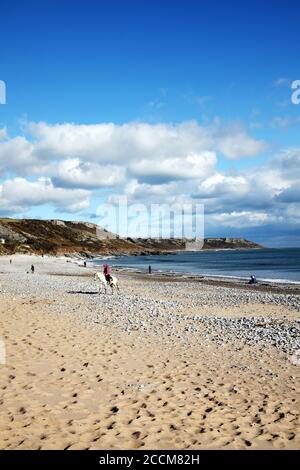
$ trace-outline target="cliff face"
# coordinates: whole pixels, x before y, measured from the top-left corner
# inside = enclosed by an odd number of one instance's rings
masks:
[[[125,240],[116,238],[114,235],[104,230],[98,229],[97,225],[81,222],[72,222],[56,220],[42,221],[44,220],[32,220],[0,219],[0,237],[6,242],[0,245],[0,253],[4,254],[17,253],[30,253],[59,255],[64,254],[80,254],[88,256],[94,253],[102,253],[104,254],[113,252],[120,253],[127,253],[135,250],[135,245]]]
[[[92,256],[98,254],[152,254],[185,250],[188,240],[182,240],[140,239],[120,238],[111,233],[106,231],[91,223],[50,220],[46,221],[25,219],[0,219],[0,254],[28,253],[62,255],[67,254],[80,254],[84,256]],[[214,238],[205,240],[203,249],[217,249],[262,248],[256,244],[243,239]]]
[[[194,250],[193,243],[191,243],[191,240],[185,239],[130,239],[137,244],[138,244],[146,249],[150,249],[158,251],[174,251],[189,250],[189,246],[192,252]],[[243,238],[205,238],[204,243],[202,249],[206,250],[229,249],[254,249],[263,248],[262,246],[255,243],[247,240]]]
[[[205,240],[204,249],[253,249],[264,248],[260,245],[250,241],[243,238],[208,238],[206,239]]]

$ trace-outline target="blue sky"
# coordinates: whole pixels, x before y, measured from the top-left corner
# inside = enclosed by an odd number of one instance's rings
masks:
[[[300,79],[299,54],[299,21],[300,5],[293,1],[246,1],[239,4],[233,0],[211,2],[157,0],[105,1],[4,1],[0,8],[0,77],[7,85],[7,103],[0,106],[0,209],[3,215],[87,219],[93,216],[100,201],[124,192],[134,201],[142,201],[141,194],[156,202],[158,192],[162,202],[198,196],[208,208],[207,235],[243,235],[275,245],[300,245],[300,213],[296,190],[298,182],[300,107],[291,103],[291,81]],[[165,170],[160,176],[157,159],[180,169],[190,165],[188,157],[191,153],[200,157],[191,167],[199,178],[187,171],[184,177]],[[103,180],[98,186],[91,178],[91,173],[109,178],[110,170],[115,175],[108,187]],[[75,146],[60,149],[58,144],[69,136]],[[110,139],[107,145],[97,135],[109,132]],[[172,143],[175,133],[180,143],[180,153]],[[158,140],[149,153],[148,138],[152,141]],[[202,155],[210,151],[211,165]],[[78,207],[70,202],[73,197],[79,200]],[[261,173],[269,175],[264,186]],[[102,126],[112,122],[113,131]],[[252,196],[262,203],[251,203]],[[131,138],[123,137],[127,129]],[[65,178],[65,171],[74,177]],[[129,153],[124,152],[125,143]]]

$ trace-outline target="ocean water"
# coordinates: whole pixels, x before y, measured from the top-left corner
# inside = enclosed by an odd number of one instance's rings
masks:
[[[284,282],[300,283],[300,248],[289,248],[287,249],[236,250],[203,251],[190,253],[191,252],[183,252],[175,254],[166,255],[113,257],[108,260],[110,266],[124,267],[147,272],[150,264],[152,268],[152,272],[165,272],[195,274],[249,279],[251,275],[255,275],[258,280]],[[96,264],[100,264],[104,261],[99,259],[94,261]]]

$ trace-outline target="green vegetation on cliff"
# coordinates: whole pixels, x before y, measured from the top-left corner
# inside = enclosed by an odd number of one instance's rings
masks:
[[[121,238],[91,223],[54,220],[10,219],[0,219],[0,254],[27,253],[61,255],[80,254],[84,256],[93,256],[99,254],[151,254],[174,251],[185,250],[188,240],[174,239],[142,239]],[[237,239],[231,238],[210,238],[205,240],[203,249],[244,249],[261,248],[261,246],[241,238]]]

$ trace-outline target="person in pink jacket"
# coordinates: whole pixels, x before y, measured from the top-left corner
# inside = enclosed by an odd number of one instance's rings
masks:
[[[108,263],[104,263],[103,266],[103,273],[108,283],[110,284],[112,279],[110,273],[110,269],[108,265],[106,264]]]

